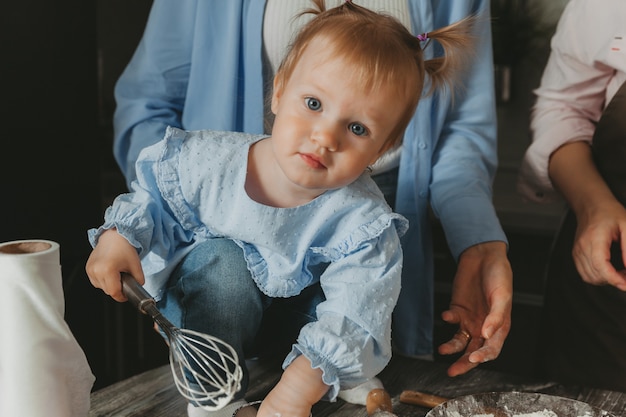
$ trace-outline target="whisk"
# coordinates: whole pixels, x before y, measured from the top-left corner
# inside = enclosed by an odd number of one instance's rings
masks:
[[[169,347],[169,362],[176,386],[181,395],[196,405],[209,411],[218,410],[228,404],[241,386],[242,370],[238,362],[238,356],[232,347],[218,338],[191,330],[178,328],[163,316],[156,306],[156,302],[150,295],[131,275],[122,273],[122,288],[125,295],[139,311],[150,316],[159,327],[167,336]]]

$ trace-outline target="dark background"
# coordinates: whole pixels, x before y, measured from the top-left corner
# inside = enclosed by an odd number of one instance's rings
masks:
[[[45,0],[4,2],[0,11],[2,107],[0,114],[3,133],[0,167],[0,189],[3,195],[0,210],[0,242],[31,238],[50,239],[60,243],[66,304],[66,319],[85,352],[96,377],[95,389],[167,362],[167,347],[152,329],[150,320],[138,314],[127,304],[118,304],[91,286],[84,271],[84,265],[91,249],[86,238],[87,229],[100,225],[104,210],[116,195],[127,189],[111,154],[113,98],[114,83],[131,56],[143,30],[151,0],[67,0],[60,2]],[[513,81],[510,100],[501,101],[498,108],[500,165],[494,186],[494,201],[510,241],[510,257],[514,271],[515,293],[512,330],[499,359],[482,366],[522,374],[531,373],[536,344],[536,327],[540,321],[543,287],[543,270],[563,206],[536,207],[522,202],[515,192],[514,182],[521,155],[529,142],[528,121],[533,89],[537,84],[548,52],[545,47],[532,52],[533,59],[512,64]],[[437,223],[434,219],[436,234],[436,315],[446,308],[455,267]],[[455,330],[438,319],[436,325],[436,344],[441,342]]]
[[[125,185],[111,155],[111,117],[114,106],[112,93],[114,83],[129,59],[141,35],[151,0],[104,0],[100,1],[68,0],[60,2],[45,0],[3,2],[1,10],[1,72],[2,110],[0,114],[3,131],[0,165],[0,189],[3,195],[0,210],[0,242],[25,239],[48,239],[60,243],[63,283],[66,301],[66,320],[85,352],[96,377],[95,389],[168,360],[166,346],[152,330],[150,322],[137,314],[129,305],[116,303],[91,285],[84,271],[85,262],[91,249],[87,239],[87,229],[101,225],[103,211],[113,196],[125,191]]]

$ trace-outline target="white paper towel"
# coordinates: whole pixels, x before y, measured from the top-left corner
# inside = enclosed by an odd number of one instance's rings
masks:
[[[2,333],[0,344],[0,417],[26,416],[31,417],[87,417],[90,404],[90,392],[95,380],[84,353],[75,339],[64,319],[64,299],[58,243],[45,240],[22,240],[0,244],[0,329]]]

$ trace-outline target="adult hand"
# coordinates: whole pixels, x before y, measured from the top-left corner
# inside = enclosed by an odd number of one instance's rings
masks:
[[[616,200],[612,198],[605,201],[592,201],[586,210],[577,212],[577,220],[578,224],[572,254],[574,262],[579,273],[585,282],[595,285],[612,285],[626,292],[626,270],[617,271],[611,262],[610,248],[614,241],[620,242],[621,247],[622,259],[626,259],[626,209]]]
[[[610,284],[626,292],[626,273],[622,271],[617,272],[610,262],[610,249],[612,242],[620,242],[622,257],[626,259],[626,209],[615,197],[598,171],[593,159],[590,146],[586,142],[578,141],[562,145],[550,157],[549,174],[552,181],[564,196],[575,214],[578,225],[572,255],[577,269],[583,280],[591,284],[600,285]]]
[[[510,329],[512,304],[512,270],[508,259],[505,242],[495,241],[475,245],[465,250],[460,256],[452,290],[452,297],[449,309],[443,312],[442,317],[445,322],[459,325],[459,331],[447,342],[439,346],[439,354],[454,354],[464,351],[463,355],[448,368],[448,375],[453,376],[463,374],[482,363],[495,359],[499,354]]]
[[[121,275],[122,272],[127,272],[133,276],[139,283],[143,285],[144,281],[143,273],[137,250],[122,236],[113,228],[104,232],[99,238],[96,246],[90,255],[86,265],[86,271],[91,283],[94,287],[99,288],[118,302],[122,302],[128,300],[122,292]]]

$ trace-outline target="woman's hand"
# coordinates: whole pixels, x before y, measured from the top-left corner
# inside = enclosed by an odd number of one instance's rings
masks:
[[[595,166],[589,145],[585,142],[580,141],[563,145],[552,154],[549,167],[550,178],[563,195],[576,215],[578,225],[572,254],[577,270],[585,282],[596,285],[610,284],[626,292],[626,271],[616,271],[610,261],[610,249],[613,242],[620,242],[622,258],[626,260],[626,210],[612,193]]]
[[[611,246],[613,242],[620,242],[621,246],[622,259],[626,259],[626,210],[616,199],[607,199],[607,201],[591,201],[586,210],[576,214],[578,224],[572,254],[574,262],[579,273],[585,282],[595,285],[612,285],[626,292],[626,270],[617,271],[611,262]]]
[[[127,300],[122,291],[121,276],[121,272],[126,272],[132,275],[142,286],[144,282],[144,277],[137,251],[129,242],[114,229],[111,229],[104,232],[99,238],[97,244],[86,263],[86,271],[91,283],[94,287],[99,288],[118,302],[123,302]]]
[[[310,417],[312,406],[319,401],[328,390],[329,387],[322,382],[322,371],[319,369],[313,369],[310,362],[305,356],[301,355],[292,362],[285,370],[279,382],[264,399],[257,413],[257,417],[274,417],[278,415],[282,416],[297,417]]]
[[[467,249],[461,254],[452,289],[452,297],[449,309],[442,313],[443,321],[459,325],[459,331],[447,342],[439,346],[439,354],[454,354],[465,351],[461,357],[448,368],[448,375],[453,376],[462,374],[474,368],[481,363],[495,359],[500,353],[511,326],[512,294],[512,270],[508,259],[504,242],[495,241],[478,244]]]

